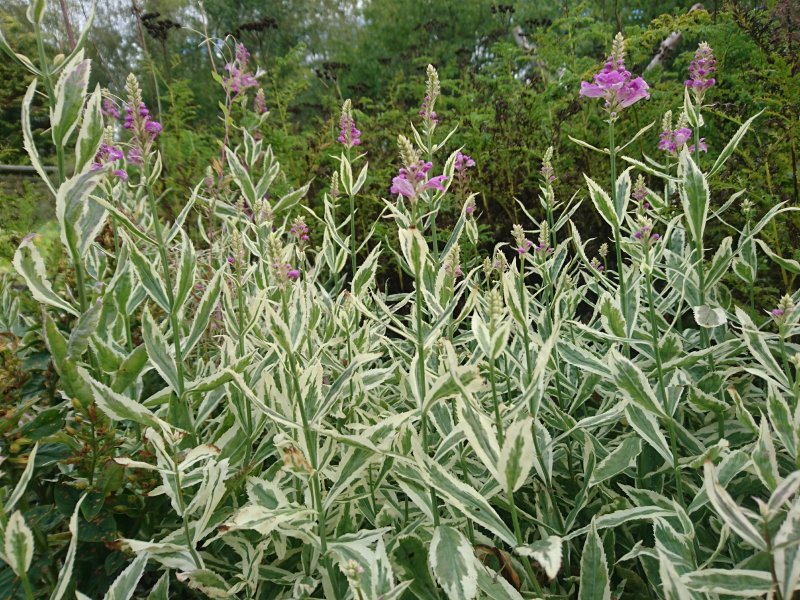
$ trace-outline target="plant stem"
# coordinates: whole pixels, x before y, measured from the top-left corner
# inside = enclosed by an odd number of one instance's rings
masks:
[[[418,384],[423,395],[422,401],[420,426],[423,448],[427,457],[429,455],[428,422],[428,416],[424,406],[424,396],[426,392],[426,367],[424,343],[424,339],[422,327],[423,322],[422,313],[422,305],[423,295],[421,289],[423,284],[419,265],[415,269],[415,307],[418,361]],[[438,502],[435,490],[432,486],[430,489],[431,507],[435,526],[439,526],[439,517]]]
[[[648,268],[646,275],[646,282],[649,313],[653,352],[655,357],[659,390],[662,402],[666,413],[667,403],[667,396],[663,374],[663,369],[658,340],[659,340],[659,333],[656,316],[651,272]],[[671,450],[673,457],[673,467],[676,487],[676,491],[679,503],[684,507],[684,500],[681,477],[678,459],[676,434],[674,424],[674,415],[668,414],[668,424],[670,439]]]
[[[622,240],[621,231],[621,225],[617,224],[613,229],[614,241],[617,266],[618,278],[620,289],[621,308],[624,316],[627,318],[627,291],[625,283],[624,269],[621,244]],[[616,181],[617,177],[616,158],[615,129],[613,120],[609,120],[609,142],[610,162],[611,184],[611,197],[614,211],[616,212],[618,202]],[[626,356],[629,354],[629,347],[627,343],[623,345]]]

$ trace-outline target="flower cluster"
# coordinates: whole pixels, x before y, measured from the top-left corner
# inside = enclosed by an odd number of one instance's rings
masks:
[[[149,110],[143,101],[138,103],[138,108],[135,112],[131,105],[125,106],[125,115],[123,127],[130,130],[138,129],[143,132],[153,140],[162,130],[162,126],[159,122],[152,119]]]
[[[794,302],[791,296],[786,293],[779,302],[777,307],[768,312],[779,325],[783,324],[794,308]]]
[[[463,272],[460,265],[460,248],[458,244],[454,244],[445,259],[443,264],[446,274],[455,278],[463,276]]]
[[[289,233],[298,240],[302,244],[310,240],[309,232],[310,233],[309,228],[302,217],[297,217],[293,222]]]
[[[402,161],[406,166],[400,169],[397,176],[393,178],[390,193],[397,195],[401,195],[415,202],[419,194],[426,190],[433,189],[440,191],[445,191],[444,184],[448,177],[441,175],[428,178],[428,173],[432,167],[432,163],[419,159],[419,155],[405,136],[399,135],[398,142]]]
[[[454,167],[455,171],[459,173],[467,169],[475,167],[476,165],[475,161],[468,155],[458,151],[455,158]]]
[[[426,94],[423,100],[419,114],[422,118],[427,128],[431,128],[439,123],[438,116],[434,109],[435,104],[440,94],[441,89],[437,71],[432,65],[428,65],[427,70]]]
[[[649,210],[651,207],[650,203],[646,200],[648,193],[645,181],[642,175],[639,174],[634,184],[631,196],[638,204],[638,211],[644,211]]]
[[[235,95],[241,93],[249,88],[258,87],[257,76],[247,70],[250,54],[243,44],[237,42],[235,52],[235,57],[234,61],[225,65],[225,69],[230,74],[224,80],[225,88],[229,90]]]
[[[108,96],[104,96],[101,108],[101,113],[105,116],[116,120],[120,118],[120,114],[118,106],[114,100]]]
[[[100,146],[94,158],[91,169],[99,169],[108,164],[123,160],[124,154],[121,148],[111,143],[104,142]],[[124,169],[118,168],[113,170],[114,175],[123,181],[127,181],[128,175]]]
[[[471,195],[466,201],[464,209],[467,215],[473,215],[477,207],[476,204],[474,195]]]
[[[540,170],[540,175],[542,176],[546,183],[551,184],[556,181],[556,178],[552,164],[553,152],[553,147],[549,146],[545,152]]]
[[[142,99],[141,90],[135,76],[131,73],[126,80],[126,86],[128,95],[123,126],[132,133],[131,144],[128,154],[128,161],[133,164],[141,164],[147,151],[162,129],[161,124],[152,118],[148,109]]]
[[[685,82],[685,86],[693,91],[695,96],[696,102],[700,104],[706,91],[716,83],[713,76],[715,71],[716,61],[711,47],[705,42],[701,42],[689,67],[689,78]]]
[[[659,149],[672,154],[677,154],[692,137],[693,133],[692,129],[688,127],[688,120],[686,114],[682,113],[674,130],[672,127],[672,114],[670,110],[666,112],[662,121],[662,131],[660,135],[660,140],[658,144]],[[707,151],[707,146],[704,139],[701,137],[699,146],[701,151]],[[695,145],[691,144],[687,149],[691,152],[695,152]]]
[[[594,76],[592,84],[584,80],[581,84],[580,95],[588,97],[600,97],[605,99],[605,108],[612,119],[616,119],[620,110],[628,107],[642,99],[646,99],[650,97],[648,84],[640,77],[633,78],[630,72],[625,68],[624,55],[624,38],[619,32],[614,40],[611,52],[602,70]]]
[[[633,238],[644,243],[659,241],[660,235],[652,231],[653,227],[652,221],[648,218],[642,216],[639,220],[639,229],[633,233]]]
[[[253,109],[256,114],[261,115],[267,113],[267,107],[265,95],[263,88],[259,88],[254,99]]]
[[[357,128],[352,113],[352,107],[350,99],[346,99],[342,107],[339,125],[340,132],[337,140],[347,148],[351,148],[361,144],[360,136],[361,132]]]

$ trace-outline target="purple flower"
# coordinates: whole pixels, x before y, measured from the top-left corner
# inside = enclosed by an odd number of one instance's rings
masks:
[[[307,225],[302,218],[297,218],[293,223],[290,229],[290,234],[295,237],[301,242],[306,242],[310,240],[310,236],[309,235],[310,231]]]
[[[783,309],[779,308],[775,308],[769,313],[774,317],[780,317],[784,316],[785,312]]]
[[[117,169],[113,171],[113,174],[121,180],[123,181],[127,181],[128,179],[128,175],[126,171],[122,169]]]
[[[162,125],[158,121],[150,120],[148,116],[148,120],[145,123],[144,129],[148,133],[154,138],[157,135],[163,130]]]
[[[580,96],[605,98],[605,108],[610,114],[612,118],[616,118],[618,111],[628,107],[642,99],[650,98],[648,84],[640,77],[632,78],[631,73],[625,68],[624,57],[624,41],[620,33],[615,38],[611,53],[602,70],[594,76],[592,84],[584,80],[581,84]]]
[[[476,163],[470,156],[459,151],[456,155],[454,166],[455,171],[460,172],[466,169],[475,167]]]
[[[699,150],[703,152],[707,152],[708,148],[704,138],[700,138],[699,141]],[[695,151],[695,145],[693,144],[688,147],[689,152],[694,153]]]
[[[119,147],[106,143],[102,143],[99,148],[95,156],[92,166],[93,169],[98,169],[109,163],[115,162],[124,158],[124,153]]]
[[[141,165],[143,161],[142,156],[142,152],[140,148],[135,146],[129,149],[127,154],[128,162],[137,165]]]
[[[659,149],[674,154],[678,153],[681,149],[692,136],[692,130],[689,128],[684,126],[674,130],[665,129],[660,135],[660,140],[658,146]]]
[[[117,105],[111,98],[105,97],[102,102],[101,113],[105,116],[110,117],[114,119],[120,119],[120,113]]]
[[[399,174],[393,178],[390,192],[395,195],[400,195],[413,200],[423,191],[433,189],[443,192],[445,191],[444,183],[448,178],[443,175],[435,176],[429,179],[427,178],[427,174],[432,167],[432,163],[420,160],[417,164],[399,170]]]
[[[423,100],[421,107],[418,114],[426,120],[430,121],[431,124],[438,124],[438,116],[436,112],[432,110],[431,103],[430,95],[426,95]]]
[[[685,86],[692,89],[698,102],[702,102],[702,98],[706,91],[716,83],[713,75],[715,71],[716,62],[713,51],[707,42],[701,42],[689,67],[689,78],[685,82]]]
[[[467,215],[473,215],[476,209],[476,204],[475,199],[472,194],[468,199],[465,205],[465,211]]]
[[[225,69],[230,73],[228,77],[224,78],[224,85],[228,89],[235,95],[246,90],[246,89],[258,86],[258,82],[254,74],[247,71],[247,67],[250,56],[250,54],[242,43],[236,43],[235,57],[234,61],[225,65]]]
[[[352,113],[351,101],[348,99],[343,103],[339,124],[339,135],[337,139],[341,143],[348,149],[361,144],[360,136],[362,132],[357,129]]]
[[[291,280],[297,280],[300,276],[300,270],[296,268],[289,268],[287,271],[287,277]]]

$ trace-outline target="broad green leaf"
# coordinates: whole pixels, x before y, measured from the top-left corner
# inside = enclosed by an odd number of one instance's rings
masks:
[[[23,277],[34,298],[39,302],[69,313],[75,316],[79,316],[79,312],[68,302],[55,293],[47,277],[44,262],[33,242],[33,237],[27,236],[14,253],[13,265],[18,274]]]
[[[99,323],[103,307],[102,299],[98,299],[85,313],[81,315],[70,335],[67,348],[67,357],[74,360],[79,359],[87,349],[91,337],[95,332]]]
[[[21,512],[17,510],[11,516],[8,520],[4,533],[4,550],[5,556],[15,574],[19,576],[28,572],[32,563],[34,546],[33,534],[24,519]]]
[[[766,550],[766,544],[755,525],[751,522],[743,511],[735,502],[728,492],[722,487],[717,479],[714,467],[711,462],[705,462],[704,467],[704,475],[705,489],[709,499],[716,512],[728,526],[750,545],[759,550]]]
[[[469,600],[477,596],[477,573],[472,545],[468,541],[459,531],[446,525],[436,527],[431,541],[429,557],[430,565],[436,579],[450,600]]]
[[[141,344],[134,349],[123,361],[116,373],[111,387],[114,392],[123,393],[139,376],[147,364],[148,360],[148,355],[145,344]]]
[[[601,316],[601,321],[605,330],[610,334],[620,338],[626,338],[627,323],[620,307],[618,298],[614,298],[605,291],[601,296],[597,303]],[[607,369],[602,373],[607,375]]]
[[[555,578],[562,564],[562,550],[563,540],[557,536],[550,536],[547,538],[529,545],[515,547],[515,551],[522,556],[533,558],[544,570],[547,576],[551,580]]]
[[[530,417],[518,420],[506,429],[504,442],[499,456],[497,469],[502,478],[501,483],[507,492],[513,492],[519,489],[525,481],[534,463],[534,447],[532,429],[533,420]]]
[[[596,528],[594,521],[590,527],[583,549],[580,562],[580,577],[578,595],[578,600],[611,600],[611,594],[607,562],[604,549]]]

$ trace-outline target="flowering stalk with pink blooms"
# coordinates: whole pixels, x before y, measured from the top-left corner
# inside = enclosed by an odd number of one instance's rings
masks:
[[[616,160],[617,152],[615,137],[614,124],[622,110],[631,106],[642,99],[649,99],[648,85],[641,76],[633,78],[625,66],[625,40],[619,32],[614,39],[611,52],[602,70],[594,76],[592,84],[584,80],[581,84],[580,95],[592,98],[604,98],[604,109],[608,112],[610,165],[611,169],[611,198],[614,209],[618,211],[625,199],[618,197],[617,172]],[[618,276],[623,309],[627,306],[625,281],[621,247],[622,243],[619,221],[613,231],[615,243]]]

